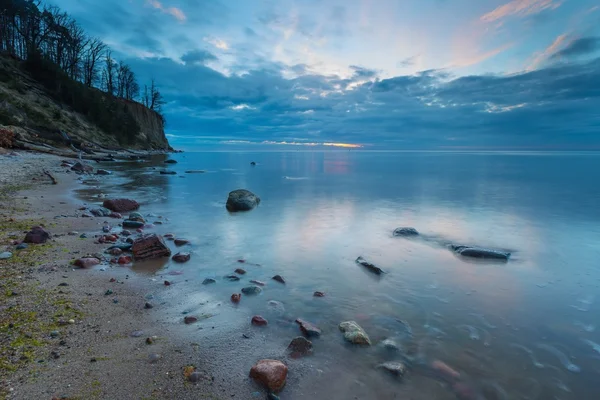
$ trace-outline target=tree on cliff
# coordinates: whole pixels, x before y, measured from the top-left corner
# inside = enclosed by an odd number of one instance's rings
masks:
[[[162,113],[162,108],[165,103],[164,99],[157,87],[154,78],[151,81],[150,89],[146,84],[144,87],[144,92],[142,96],[142,104],[152,110],[156,112],[161,116],[164,125],[164,117]]]

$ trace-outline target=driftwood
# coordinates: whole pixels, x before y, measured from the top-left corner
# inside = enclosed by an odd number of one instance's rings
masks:
[[[43,173],[50,178],[53,184],[58,184],[58,182],[56,178],[48,171],[47,170],[43,170]]]

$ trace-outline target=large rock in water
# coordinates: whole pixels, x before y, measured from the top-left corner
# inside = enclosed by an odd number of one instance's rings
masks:
[[[139,208],[139,204],[136,200],[127,199],[121,198],[123,199],[109,199],[104,201],[103,206],[104,207],[112,211],[119,212],[125,212],[134,211]]]
[[[419,236],[419,235],[418,231],[414,228],[410,227],[399,227],[401,228],[396,228],[393,233],[394,236],[405,237],[414,237]]]
[[[155,234],[148,234],[140,237],[133,242],[131,250],[136,261],[137,260],[154,259],[154,258],[169,257],[171,252],[161,237]]]
[[[285,385],[288,371],[287,366],[280,361],[268,359],[258,361],[250,370],[250,377],[270,390],[270,391],[277,392],[281,391]]]
[[[369,337],[363,329],[354,321],[347,321],[339,324],[339,328],[344,334],[344,338],[348,341],[354,344],[365,345],[372,345]]]
[[[244,211],[249,211],[256,207],[260,202],[260,198],[251,192],[247,190],[243,189],[239,189],[231,192],[229,194],[226,205],[227,210],[231,212]]]
[[[475,247],[459,245],[451,245],[450,248],[457,254],[464,257],[476,258],[485,259],[491,259],[507,261],[512,253],[496,250],[483,248],[479,247]]]
[[[70,168],[74,171],[77,172],[81,172],[88,173],[93,172],[93,167],[85,163],[79,162],[78,162]]]
[[[50,238],[50,234],[41,227],[40,226],[36,226],[31,228],[31,230],[25,235],[24,242],[26,243],[41,244],[46,242]]]

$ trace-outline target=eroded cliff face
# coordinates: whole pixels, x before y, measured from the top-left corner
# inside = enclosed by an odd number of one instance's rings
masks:
[[[159,150],[169,150],[170,147],[164,132],[164,125],[162,117],[157,112],[153,111],[139,103],[130,101],[123,100],[126,104],[129,110],[136,120],[140,127],[140,132],[135,141],[135,146],[141,148]]]

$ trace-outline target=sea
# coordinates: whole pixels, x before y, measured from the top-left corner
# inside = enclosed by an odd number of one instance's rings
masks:
[[[224,151],[186,152],[137,160],[102,164],[114,175],[85,180],[75,195],[92,205],[108,197],[126,197],[138,200],[149,224],[148,232],[167,233],[190,240],[191,245],[173,251],[190,251],[192,260],[182,265],[168,260],[133,264],[131,273],[158,282],[153,296],[170,310],[164,320],[204,350],[200,365],[220,371],[240,385],[240,398],[265,398],[248,377],[249,368],[260,358],[284,359],[289,368],[288,384],[281,394],[281,399],[600,399],[600,152],[416,152],[350,150],[318,151]],[[307,320],[322,329],[321,337],[313,338],[313,356],[291,360],[285,350],[290,340],[301,334],[295,318]],[[485,247],[512,253],[507,262],[472,260],[453,253],[449,244]],[[230,213],[224,208],[229,191],[246,188],[261,198],[260,206],[249,212]],[[367,348],[347,343],[337,326],[344,321],[356,321],[369,336],[373,344]],[[251,279],[265,282],[260,295],[244,296],[236,306],[228,298],[250,284]],[[394,376],[378,366],[391,361],[403,362],[408,368],[404,376]],[[431,365],[442,362],[461,376],[451,381]],[[359,255],[386,272],[378,276],[355,262]],[[413,238],[392,236],[397,227],[414,227],[420,235]],[[252,327],[251,316],[260,314],[270,322],[266,327]],[[182,324],[182,313],[201,317],[194,327]],[[224,277],[241,267],[247,272],[234,282]],[[161,283],[166,278],[175,283],[167,292]],[[273,275],[282,275],[286,284],[273,281]],[[201,284],[207,277],[217,281],[212,285]],[[315,290],[325,293],[325,297],[313,297]],[[166,158],[175,159],[177,164],[164,164]],[[176,171],[175,175],[163,175],[159,171]],[[396,343],[395,349],[383,344]]]

